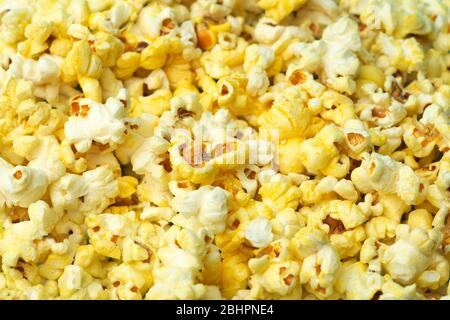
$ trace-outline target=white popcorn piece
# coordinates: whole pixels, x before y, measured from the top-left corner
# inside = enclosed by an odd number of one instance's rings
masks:
[[[327,26],[323,33],[322,40],[317,40],[311,43],[294,43],[291,48],[294,56],[301,57],[297,62],[300,68],[310,71],[316,70],[319,66],[323,66],[326,77],[330,81],[339,77],[352,77],[356,75],[360,64],[358,58],[355,53],[361,50],[361,40],[359,35],[357,23],[348,17],[342,17],[334,23]]]
[[[382,265],[392,277],[396,281],[404,285],[412,285],[416,280],[426,269],[429,265],[433,254],[440,242],[440,235],[438,231],[433,229],[426,231],[420,228],[415,228],[411,230],[408,225],[399,225],[396,230],[397,238],[396,242],[382,251],[380,256]]]
[[[267,218],[263,217],[257,217],[251,221],[247,227],[244,232],[246,238],[254,247],[261,248],[267,246],[273,239],[272,228],[270,222]]]
[[[188,191],[184,194],[176,194],[172,202],[172,208],[180,214],[184,218],[191,221],[200,227],[206,229],[214,234],[223,232],[225,228],[226,219],[228,211],[228,203],[230,196],[228,192],[219,187],[204,186],[195,191]]]
[[[0,299],[109,299],[114,300],[165,299],[314,299],[407,299],[450,300],[450,210],[449,33],[450,2],[446,0],[413,1],[409,0],[218,0],[160,1],[92,0],[46,1],[13,0],[0,5]]]
[[[365,299],[367,300],[372,298],[383,286],[383,279],[381,275],[377,273],[369,271],[366,265],[361,262],[355,262],[349,261],[344,264],[338,278],[336,286],[336,290],[342,293],[346,299]]]

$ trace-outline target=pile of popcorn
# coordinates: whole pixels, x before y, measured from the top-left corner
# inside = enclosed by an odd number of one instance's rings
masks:
[[[3,0],[0,9],[0,299],[450,299],[449,271],[450,257],[450,0],[441,0],[67,0]]]

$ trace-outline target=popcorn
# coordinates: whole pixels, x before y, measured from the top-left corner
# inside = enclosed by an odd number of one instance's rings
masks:
[[[127,79],[131,77],[135,71],[139,68],[140,64],[140,59],[141,59],[140,55],[136,52],[124,52],[117,60],[116,65],[113,71],[117,78],[122,79]]]
[[[279,146],[280,150],[279,151],[279,158],[280,172],[284,174],[292,173],[301,173],[304,171],[304,167],[297,155],[299,151],[301,144],[302,140],[298,138],[294,138],[288,139],[284,143]]]
[[[237,292],[241,289],[245,289],[247,285],[247,279],[250,273],[249,269],[246,262],[248,261],[242,253],[237,253],[234,255],[230,255],[229,257],[225,257],[222,263],[222,270],[220,282],[221,291],[222,291],[225,298],[229,299],[235,296]]]
[[[338,232],[330,235],[330,241],[332,245],[336,248],[338,252],[340,257],[345,258],[350,257],[354,257],[356,253],[362,250],[363,241],[366,239],[366,233],[363,226],[359,226],[355,228],[347,231],[345,231],[341,234]]]
[[[197,190],[188,193],[184,195],[175,195],[172,204],[175,211],[176,211],[192,224],[196,224],[213,233],[220,233],[224,231],[225,227],[225,221],[228,210],[229,193],[218,187],[212,188],[213,187],[204,186]]]
[[[116,98],[109,98],[104,105],[95,102],[89,99],[81,99],[79,102],[72,106],[74,115],[70,117],[65,125],[65,134],[69,142],[73,142],[78,151],[85,152],[89,150],[93,142],[103,144],[113,144],[122,143],[124,136],[125,126],[123,122],[124,114],[124,108],[127,104],[126,99],[126,92],[122,89]]]
[[[410,167],[407,166],[393,160],[389,157],[377,154],[378,153],[371,153],[370,158],[368,156],[364,158],[363,162],[358,170],[358,175],[361,174],[361,177],[355,175],[354,180],[352,179],[356,186],[360,185],[364,188],[363,184],[369,183],[370,187],[379,192],[388,193],[395,193],[407,204],[416,204],[420,202],[424,187],[419,178]],[[365,177],[366,181],[362,181],[363,177]]]
[[[408,226],[404,225],[399,225],[396,230],[396,242],[381,252],[381,261],[383,266],[390,275],[397,281],[402,284],[407,285],[414,283],[415,279],[427,268],[433,251],[436,250],[439,243],[439,233],[435,230],[430,230],[426,231],[420,228],[410,230]]]
[[[286,208],[288,209],[283,210],[276,215],[271,221],[272,231],[274,235],[280,237],[290,239],[299,231],[301,227],[305,226],[305,222],[302,217],[298,215],[296,211],[291,208]]]
[[[413,121],[407,122],[405,121],[404,127],[403,138],[409,149],[413,152],[414,156],[419,157],[424,157],[430,154],[435,146],[439,138],[439,134],[435,127],[434,123],[425,125],[421,124],[427,120],[419,122],[414,123]],[[436,119],[439,119],[439,116],[436,116]],[[424,111],[426,111],[431,107],[429,107]]]
[[[167,56],[169,52],[175,53],[179,52],[180,48],[180,43],[178,39],[162,37],[158,37],[155,41],[145,48],[142,52],[140,56],[140,66],[145,69],[150,70],[154,70],[162,67],[166,62]]]
[[[360,225],[367,220],[368,217],[365,214],[360,208],[360,207],[348,200],[328,200],[324,201],[318,205],[319,210],[326,213],[329,213],[331,218],[335,219],[338,218],[342,223],[345,229],[352,229]]]
[[[307,299],[449,299],[450,220],[448,216],[450,187],[448,102],[450,98],[448,1],[370,0],[316,0],[244,1],[226,0],[154,1],[90,0],[17,2],[2,3],[0,14],[0,299],[100,299],[121,300],[162,299]]]
[[[364,120],[373,122],[382,127],[390,127],[395,124],[399,122],[406,116],[407,112],[401,104],[395,101],[390,105],[386,107],[378,105],[374,105],[364,109],[361,113],[361,118]]]
[[[158,250],[158,257],[161,261],[161,265],[153,270],[153,275],[155,283],[146,294],[146,299],[198,299],[207,294],[207,289],[205,285],[195,283],[195,278],[196,270],[199,266],[199,258],[195,255],[173,245],[162,248]]]
[[[363,262],[348,261],[343,264],[336,285],[336,289],[339,293],[343,294],[345,299],[363,299],[367,300],[372,298],[383,286],[383,280],[381,275],[369,271]]]
[[[318,69],[318,67],[322,67],[329,83],[336,89],[345,89],[341,91],[355,91],[336,86],[336,82],[341,76],[344,80],[349,80],[356,75],[359,67],[359,61],[355,53],[361,50],[361,42],[356,22],[347,17],[343,17],[334,23],[327,26],[323,32],[322,39],[309,43],[295,43],[291,45],[291,51],[296,58],[295,62],[299,67],[311,72]]]
[[[133,243],[127,243],[127,237],[132,236],[136,227],[134,223],[135,216],[135,212],[130,212],[124,215],[115,215],[106,213],[93,216],[93,215],[86,217],[86,224],[89,229],[91,243],[97,252],[103,255],[117,259],[124,258],[125,250],[134,250],[128,246],[133,245]],[[140,248],[138,255],[142,255],[141,260],[147,259],[145,248]]]
[[[323,172],[325,175],[328,171],[328,168],[331,169],[341,161],[340,156],[335,144],[340,142],[344,139],[343,134],[335,125],[329,125],[325,127],[313,138],[308,139],[302,142],[300,146],[300,159],[307,170],[313,173]],[[337,177],[341,177],[343,175],[338,171],[330,170],[330,174],[334,171],[337,173]]]
[[[357,30],[357,26],[355,22],[348,18],[341,18],[335,23],[328,26],[324,31],[321,38],[327,43],[328,47],[324,62],[324,68],[328,77],[333,77],[334,72],[342,76],[353,75],[359,66],[351,52],[358,52],[361,48],[361,44],[359,34]],[[333,56],[338,62],[332,65],[329,58]],[[340,63],[344,64],[344,60],[347,66],[339,66]]]
[[[249,81],[243,76],[228,76],[220,79],[217,84],[217,88],[219,89],[219,95],[217,99],[219,106],[228,108],[234,115],[239,116],[259,115],[260,114],[267,109],[264,103],[248,94],[245,90],[250,91],[245,85],[250,86],[253,82]],[[254,108],[250,109],[246,107],[250,103],[254,103]],[[263,87],[262,93],[265,89],[266,85],[261,83]],[[254,78],[258,81],[259,78]],[[255,85],[258,85],[256,81]],[[266,78],[265,82],[267,83]]]
[[[383,284],[382,289],[383,294],[380,296],[380,300],[411,300],[417,298],[416,285],[414,284],[403,287],[394,281],[390,280]]]
[[[159,166],[157,170],[151,174],[146,173],[141,181],[137,187],[137,195],[140,201],[152,202],[160,206],[167,206],[171,200],[172,196],[169,191],[169,187],[168,184],[169,180],[169,176],[165,170],[163,166]]]
[[[265,10],[266,15],[270,18],[274,19],[277,23],[287,16],[292,12],[298,9],[307,2],[303,0],[291,0],[283,1],[279,3],[275,3],[270,1],[264,0],[258,1],[258,6]]]
[[[102,278],[106,277],[106,271],[102,263],[100,255],[96,253],[94,247],[91,245],[83,245],[78,247],[75,257],[74,264],[81,267],[93,277]]]
[[[417,228],[419,227],[423,229],[428,230],[432,229],[432,220],[433,220],[432,216],[427,210],[423,209],[416,209],[418,210],[411,211],[408,216],[408,225],[412,228]]]
[[[288,296],[296,290],[298,281],[299,266],[297,262],[286,262],[274,263],[269,266],[260,277],[260,280],[257,278],[252,281],[260,281],[262,286],[267,292],[272,294],[276,294],[280,296]]]
[[[419,70],[424,62],[424,54],[420,45],[413,36],[406,39],[395,39],[385,34],[380,33],[377,39],[374,49],[382,54],[381,58],[385,57],[388,64],[399,70],[409,72],[415,71]]]
[[[73,81],[80,77],[85,77],[94,79],[98,79],[102,67],[102,63],[100,58],[96,55],[91,53],[89,44],[87,40],[85,39],[78,41],[74,42],[72,49],[68,52],[63,62],[61,67],[62,77],[65,81]]]
[[[0,192],[8,205],[15,205],[27,208],[32,203],[38,200],[46,193],[48,185],[48,179],[45,173],[41,170],[27,166],[18,166],[14,167],[2,158],[0,156],[0,175],[3,182],[0,186]]]
[[[86,300],[89,299],[102,299],[106,298],[104,291],[100,283],[96,281],[87,273],[79,266],[72,265],[66,267],[62,275],[58,280],[58,286],[61,296],[66,299]]]
[[[258,217],[253,219],[250,223],[245,231],[245,238],[250,241],[253,246],[259,248],[267,246],[272,240],[273,236],[270,223],[268,219],[264,217]]]
[[[263,202],[269,206],[273,211],[277,212],[282,210],[286,208],[290,208],[294,209],[298,206],[300,198],[300,192],[299,188],[291,184],[291,183],[287,177],[280,174],[272,176],[265,181],[261,181],[261,186],[259,190],[259,194],[261,195]]]
[[[417,282],[418,287],[423,288],[437,289],[447,282],[449,277],[449,270],[450,270],[448,261],[440,254],[434,254],[431,260],[431,264],[423,274],[419,278]]]
[[[20,55],[17,55],[13,58],[7,73],[13,77],[28,80],[39,86],[51,84],[58,87],[57,81],[58,82],[60,74],[60,68],[61,60],[54,56],[46,54],[40,56],[38,60],[36,61],[32,59],[26,59]]]
[[[29,161],[28,166],[34,168],[38,168],[44,171],[47,176],[48,182],[50,184],[57,180],[65,173],[66,169],[63,162],[64,158],[61,156],[62,150],[62,145],[59,144],[54,136],[37,137],[35,136],[24,135],[16,138],[13,142],[13,148],[15,153],[23,157]]]
[[[269,85],[269,80],[266,75],[265,70],[273,63],[274,59],[274,52],[270,48],[262,46],[255,45],[251,45],[246,48],[244,64],[244,69],[247,73],[248,81],[246,89],[250,94],[254,96],[263,94],[267,89]]]
[[[334,187],[334,191],[343,198],[348,200],[355,201],[358,199],[358,194],[353,184],[350,180],[343,179],[336,183]]]
[[[379,88],[383,88],[384,86],[385,80],[385,76],[382,69],[381,69],[374,65],[361,65],[359,70],[358,77],[358,81],[369,82],[375,83]]]
[[[427,35],[433,30],[433,21],[424,13],[428,11],[426,7],[421,3],[411,3],[407,1],[393,1],[390,3],[384,3],[381,1],[371,1],[371,2],[362,6],[361,21],[371,29],[383,29],[388,35],[395,35],[396,38],[402,38],[409,34]]]
[[[31,204],[28,209],[28,213],[31,222],[33,222],[43,235],[46,235],[52,231],[58,221],[60,217],[60,213],[55,211],[51,210],[47,203],[41,200],[38,201]]]
[[[119,190],[117,181],[114,180],[114,176],[111,170],[105,167],[99,167],[96,169],[87,171],[81,175],[67,174],[51,186],[49,192],[53,206],[59,210],[67,210],[74,211],[78,210],[85,213],[98,213],[105,209],[118,194]]]
[[[221,2],[214,0],[202,0],[195,3],[191,8],[193,17],[201,16],[202,17],[206,17],[210,16],[218,20],[227,16],[230,15],[231,11],[235,5],[236,2],[233,0],[228,0]]]
[[[21,259],[28,263],[32,263],[38,261],[39,253],[35,240],[40,240],[42,237],[37,226],[32,221],[26,221],[11,225],[11,227],[5,230],[1,240],[0,241],[0,252],[2,256],[2,262],[4,265],[14,267],[18,262]]]
[[[280,140],[296,137],[301,137],[309,123],[311,116],[310,110],[303,106],[302,99],[298,91],[293,88],[288,88],[281,94],[277,95],[271,108],[260,116],[258,120],[258,123],[261,128],[267,130],[279,130],[279,138]]]
[[[398,224],[394,221],[385,217],[374,217],[365,224],[365,230],[368,237],[372,237],[378,239],[382,239],[391,238],[395,236],[395,231]]]
[[[316,253],[305,258],[302,265],[300,275],[301,282],[306,284],[306,289],[315,295],[323,298],[333,294],[333,286],[336,279],[336,275],[340,267],[340,260],[339,256],[334,248],[330,246],[325,246]]]
[[[347,146],[355,156],[359,156],[362,152],[367,151],[370,145],[370,135],[369,133],[360,120],[353,119],[347,121],[343,130]]]

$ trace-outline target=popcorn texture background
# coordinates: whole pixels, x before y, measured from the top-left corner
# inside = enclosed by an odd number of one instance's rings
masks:
[[[446,0],[68,0],[2,0],[0,8],[0,299],[450,299],[450,221],[449,212],[450,178],[450,2]]]

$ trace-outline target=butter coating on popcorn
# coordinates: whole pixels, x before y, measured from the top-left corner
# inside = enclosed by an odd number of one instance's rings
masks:
[[[123,142],[125,127],[123,120],[125,114],[124,109],[127,103],[126,91],[122,90],[117,98],[109,98],[104,105],[99,104],[91,100],[86,99],[82,99],[72,106],[74,115],[68,119],[65,125],[65,135],[69,142],[73,143],[78,152],[85,152],[89,150],[93,142],[97,142],[103,145],[110,144],[117,144]]]

